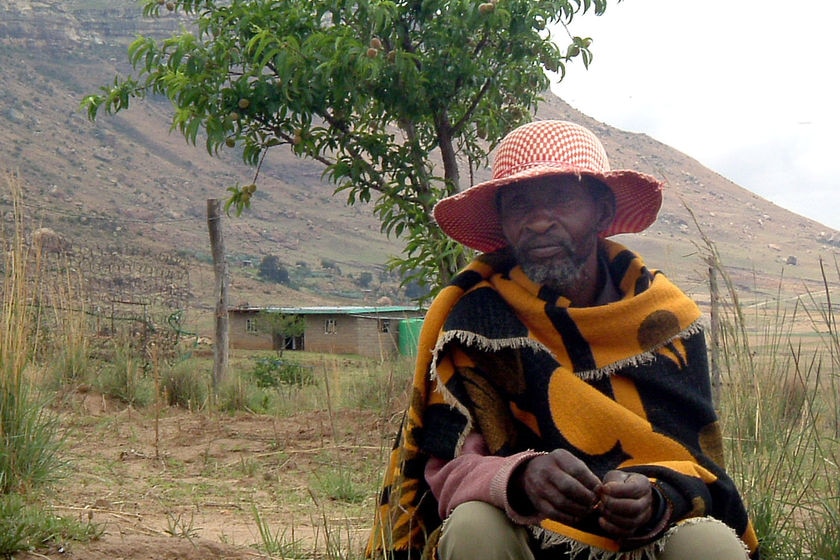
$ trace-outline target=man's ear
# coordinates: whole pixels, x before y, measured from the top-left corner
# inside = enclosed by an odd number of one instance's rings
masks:
[[[599,218],[597,221],[598,228],[598,233],[606,231],[614,221],[616,212],[616,208],[614,196],[608,196],[599,196],[597,200],[597,205],[599,213]]]

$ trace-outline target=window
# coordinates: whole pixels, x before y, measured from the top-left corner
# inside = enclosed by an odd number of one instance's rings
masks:
[[[325,334],[336,334],[337,329],[336,328],[336,319],[326,319],[324,324],[325,328]]]
[[[252,318],[246,318],[245,328],[246,332],[251,334],[255,334],[259,332],[256,320]]]
[[[391,331],[390,319],[380,319],[379,322],[379,331],[382,333],[390,333]]]

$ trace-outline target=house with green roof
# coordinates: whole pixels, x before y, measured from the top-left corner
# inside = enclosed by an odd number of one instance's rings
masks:
[[[400,354],[415,355],[417,341],[425,310],[414,306],[321,306],[299,307],[255,307],[243,305],[229,309],[229,335],[231,348],[258,350],[301,350],[334,354],[354,354],[377,359],[388,359]],[[260,332],[257,317],[259,313],[278,313],[289,316],[300,317],[304,323],[304,333],[299,336],[274,336],[269,332]]]

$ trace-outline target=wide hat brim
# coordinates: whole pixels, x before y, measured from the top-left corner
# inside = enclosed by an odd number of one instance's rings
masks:
[[[508,243],[503,234],[496,202],[496,194],[500,188],[543,177],[564,176],[591,177],[600,181],[609,187],[615,196],[616,214],[611,226],[599,234],[602,238],[619,234],[641,232],[654,223],[662,204],[662,183],[652,176],[631,170],[621,170],[598,172],[558,164],[534,165],[514,174],[480,183],[461,192],[441,200],[434,206],[433,213],[437,224],[447,235],[466,246],[482,252],[490,252],[506,247]]]

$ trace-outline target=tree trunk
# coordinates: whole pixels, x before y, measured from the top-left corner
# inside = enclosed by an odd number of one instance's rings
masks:
[[[217,199],[207,199],[207,220],[210,237],[211,250],[214,265],[215,281],[214,297],[215,301],[215,330],[213,388],[217,394],[221,385],[226,379],[229,361],[229,327],[228,304],[228,272],[221,221],[221,201]]]

